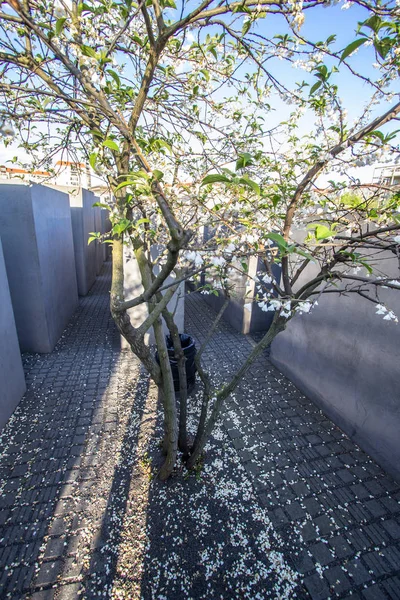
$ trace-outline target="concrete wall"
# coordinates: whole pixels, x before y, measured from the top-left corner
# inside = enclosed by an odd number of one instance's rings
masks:
[[[296,316],[288,325],[287,330],[279,335],[271,346],[271,361],[288,377],[358,444],[379,462],[389,472],[400,480],[400,325],[383,320],[382,315],[377,315],[373,304],[356,295],[339,297],[335,294],[326,294],[319,299],[319,306],[309,315]],[[382,290],[381,297],[400,318],[400,291]],[[382,271],[394,276],[398,273],[395,259],[391,258],[381,265]]]
[[[241,275],[237,270],[232,271],[229,279],[232,289],[230,301],[224,313],[224,320],[228,322],[232,327],[241,333],[247,334],[255,332],[263,332],[268,330],[273,318],[273,312],[263,312],[253,300],[257,292],[255,282],[258,273],[265,272],[265,267],[262,261],[256,257],[251,257],[248,261],[248,273],[250,278],[245,275]],[[218,296],[211,294],[204,295],[205,300],[217,311],[222,307],[226,296],[220,292]],[[275,277],[279,280],[281,268],[274,265],[273,270]],[[242,265],[236,260],[237,267],[242,270]],[[203,279],[203,286],[207,281],[206,275]]]
[[[79,189],[76,194],[70,194],[70,200],[75,258],[77,282],[79,295],[84,296],[88,293],[95,281],[97,268],[96,253],[96,244],[92,243],[88,245],[89,232],[96,232],[95,217],[95,210],[92,205],[95,201],[95,197],[93,193],[84,189]]]
[[[17,335],[11,301],[1,241],[0,242],[0,337],[1,341],[0,346],[0,430],[2,429],[19,402],[26,389],[25,381]]]
[[[244,334],[245,327],[251,317],[251,312],[244,308],[246,302],[245,297],[247,289],[246,285],[247,277],[233,270],[229,281],[232,286],[232,291],[229,303],[225,310],[223,318],[227,322],[236,330]],[[205,300],[215,311],[219,311],[225,300],[225,296],[220,290],[218,296],[211,294],[202,294]],[[201,285],[207,284],[207,275],[202,278]],[[241,268],[240,262],[238,265]]]
[[[124,246],[124,291],[126,300],[131,299],[143,292],[138,265],[131,248]],[[176,307],[175,321],[180,332],[184,332],[184,284],[182,283],[168,305],[168,309],[173,312]],[[129,309],[128,313],[130,317],[132,325],[137,328],[148,316],[147,304],[142,304],[134,308]],[[152,327],[146,337],[147,342],[154,343],[154,333]],[[129,347],[124,338],[121,338],[121,347],[125,348]],[[163,327],[165,334],[168,334],[168,330],[163,320]],[[153,257],[157,254],[157,248],[153,247],[152,251]],[[173,279],[168,277],[165,284],[171,283]]]
[[[5,261],[16,324],[21,351],[40,352],[51,352],[78,303],[72,238],[71,219],[68,196],[61,192],[35,184],[31,186],[13,185],[1,185],[0,190],[0,234],[2,238]]]

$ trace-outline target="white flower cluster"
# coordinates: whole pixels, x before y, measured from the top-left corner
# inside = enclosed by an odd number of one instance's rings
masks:
[[[383,318],[384,320],[393,321],[397,323],[398,322],[398,318],[397,317],[392,310],[387,309],[384,305],[380,304],[376,304],[376,314],[380,315],[384,315]]]
[[[311,302],[305,301],[307,302],[299,302],[295,309],[299,314],[308,313],[310,313],[311,309],[313,305]],[[317,303],[318,302],[314,303],[317,304]]]
[[[190,251],[185,253],[184,257],[187,261],[192,262],[197,266],[201,266],[202,265],[204,261],[202,256],[197,252],[193,251]]]
[[[270,312],[280,311],[280,315],[285,318],[288,318],[292,316],[291,304],[291,300],[269,299],[257,303],[263,312],[267,312],[272,311]]]

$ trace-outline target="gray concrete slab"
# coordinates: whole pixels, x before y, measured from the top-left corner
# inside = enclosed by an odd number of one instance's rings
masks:
[[[21,351],[40,352],[51,352],[77,304],[77,288],[75,271],[70,209],[67,195],[47,187],[35,184],[31,186],[11,185],[1,185],[0,190],[0,233],[2,237],[5,261],[17,330]]]
[[[138,265],[131,248],[126,246],[124,249],[124,291],[126,300],[134,298],[143,292]],[[180,332],[184,332],[184,284],[182,283],[168,304],[168,308],[171,312],[175,312],[175,321]],[[138,327],[148,316],[147,304],[142,304],[128,311],[133,327]],[[151,343],[155,342],[153,328],[151,328],[145,339]],[[129,348],[125,339],[121,337],[121,344],[123,348]],[[153,261],[158,252],[157,248],[152,247]],[[163,320],[163,329],[165,334],[168,335],[168,330]],[[170,277],[166,279],[165,286],[174,280]]]
[[[76,272],[79,295],[85,296],[95,282],[97,269],[96,254],[96,247],[95,243],[88,244],[89,234],[96,231],[95,218],[95,210],[93,206],[95,199],[93,192],[80,188],[76,193],[69,195],[70,202],[75,256]]]
[[[357,443],[380,463],[393,476],[400,479],[400,396],[399,392],[400,374],[400,334],[399,325],[385,320],[376,311],[374,304],[354,294],[339,297],[335,294],[326,294],[318,299],[319,305],[309,314],[295,317],[288,325],[287,329],[276,338],[271,347],[271,361],[287,376]],[[380,292],[381,299],[400,317],[400,292],[387,289]],[[397,258],[379,263],[383,273],[397,274]]]
[[[1,342],[0,347],[0,430],[2,429],[18,404],[26,389],[25,380],[17,334],[15,324],[3,254],[2,245],[0,240],[0,335]]]

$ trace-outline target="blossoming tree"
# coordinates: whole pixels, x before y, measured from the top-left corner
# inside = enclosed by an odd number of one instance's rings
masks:
[[[322,293],[355,294],[377,305],[377,312],[388,320],[398,320],[392,309],[379,300],[381,287],[398,289],[400,279],[379,271],[375,257],[384,251],[399,259],[400,239],[399,198],[394,189],[380,185],[364,187],[346,175],[348,167],[356,162],[372,162],[384,152],[393,157],[396,120],[400,107],[394,100],[399,61],[399,9],[393,1],[346,2],[350,27],[347,41],[338,40],[334,32],[323,40],[302,33],[304,19],[317,19],[321,7],[337,12],[339,8],[327,0],[282,0],[196,1],[152,0],[141,1],[11,0],[2,3],[0,43],[2,136],[8,145],[12,131],[17,129],[20,146],[30,155],[32,167],[49,163],[63,148],[87,161],[100,177],[107,181],[115,201],[109,206],[113,255],[111,311],[118,328],[160,389],[165,419],[165,461],[158,475],[165,480],[173,471],[179,447],[189,468],[195,465],[226,400],[254,360],[299,312],[310,312]],[[270,329],[230,380],[216,389],[202,366],[201,357],[229,299],[231,274],[238,270],[246,275],[246,260],[255,255],[264,264],[251,301],[275,314]],[[206,273],[205,292],[222,293],[227,298],[196,359],[204,390],[195,440],[188,442],[185,360],[173,314],[166,307],[182,281]],[[365,101],[351,121],[339,96],[338,77],[343,72],[364,85]],[[124,244],[130,245],[137,260],[144,292],[133,298],[124,297]],[[161,317],[171,333],[180,374],[180,399],[177,407]],[[144,303],[148,305],[148,316],[139,327],[133,327],[127,311]],[[322,189],[317,182],[320,174],[337,169],[340,178]],[[156,363],[144,334],[153,326],[159,359]],[[296,83],[284,72],[294,66],[304,80]],[[356,52],[365,52],[366,60],[354,64]],[[164,248],[155,263],[151,247]],[[211,232],[205,240],[204,228]]]

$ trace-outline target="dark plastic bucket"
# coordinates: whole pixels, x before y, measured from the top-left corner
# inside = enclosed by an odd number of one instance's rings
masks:
[[[189,392],[192,389],[195,383],[195,378],[196,368],[194,360],[197,351],[195,345],[194,339],[190,335],[183,333],[184,334],[179,334],[183,352],[186,358],[186,362],[185,364],[186,370],[187,386]],[[173,379],[175,392],[179,392],[180,386],[178,368],[171,336],[166,336],[166,342]],[[158,364],[159,364],[159,357],[157,351],[155,357]]]

